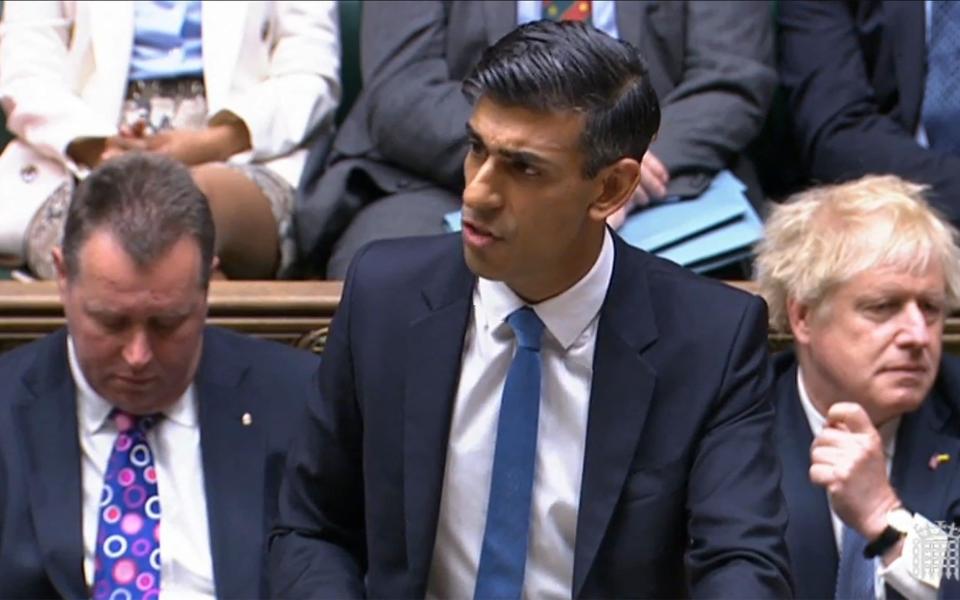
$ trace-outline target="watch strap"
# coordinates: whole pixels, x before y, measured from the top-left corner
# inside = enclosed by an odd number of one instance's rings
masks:
[[[865,546],[863,554],[865,558],[870,559],[885,553],[899,542],[907,534],[888,525],[880,535]]]
[[[881,534],[876,538],[869,542],[864,548],[864,555],[868,560],[885,553],[899,542],[903,538],[907,536],[910,526],[909,522],[912,517],[912,511],[901,505],[887,513],[888,524]]]

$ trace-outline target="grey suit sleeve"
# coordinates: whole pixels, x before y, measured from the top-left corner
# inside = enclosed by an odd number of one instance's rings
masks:
[[[462,168],[466,145],[465,126],[470,114],[470,106],[461,92],[461,82],[451,77],[445,56],[448,30],[445,3],[435,1],[365,2],[361,36],[364,85],[369,88],[370,110],[368,117],[370,134],[379,152],[389,161],[452,190],[460,190],[463,186]]]
[[[696,1],[687,3],[685,39],[681,78],[677,85],[661,99],[662,118],[659,136],[651,146],[651,151],[667,166],[672,178],[668,193],[686,196],[700,194],[708,181],[701,178],[690,179],[686,176],[707,172],[712,174],[731,165],[762,128],[776,85],[770,8],[768,2],[733,2]]]

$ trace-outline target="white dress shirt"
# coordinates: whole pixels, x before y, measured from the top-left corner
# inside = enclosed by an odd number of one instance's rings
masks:
[[[606,231],[600,255],[590,271],[567,291],[532,307],[545,326],[541,350],[541,396],[529,535],[523,592],[525,598],[571,598],[574,551],[593,363],[599,313],[611,279],[614,260],[612,236]],[[473,595],[485,528],[501,395],[516,344],[506,317],[526,303],[503,283],[480,278],[474,293],[472,319],[466,331],[459,384],[453,408],[438,525],[427,590],[427,598],[467,598]]]
[[[914,572],[913,567],[912,552],[918,532],[934,526],[920,514],[915,514],[912,529],[904,540],[902,555],[885,567],[879,557],[875,558],[876,574],[874,587],[877,600],[886,600],[884,583],[888,583],[907,598],[914,600],[932,600],[936,598],[939,585],[939,576],[931,577],[929,573],[922,575]],[[798,369],[797,383],[802,406],[814,438],[823,430],[825,419],[812,403],[803,382],[802,371]],[[878,431],[883,441],[888,477],[891,469],[896,443],[896,435],[900,420],[899,416],[880,427]],[[830,512],[838,555],[842,552],[842,535],[843,523],[830,504]]]
[[[147,439],[153,454],[161,509],[161,598],[214,599],[215,594],[201,454],[197,407],[192,384],[180,399],[163,413],[164,417],[147,433]],[[68,339],[70,369],[77,388],[77,404],[81,462],[83,540],[84,544],[84,576],[88,588],[92,587],[94,576],[95,543],[99,521],[99,501],[106,469],[118,431],[109,414],[113,407],[93,390],[80,369],[72,339]]]

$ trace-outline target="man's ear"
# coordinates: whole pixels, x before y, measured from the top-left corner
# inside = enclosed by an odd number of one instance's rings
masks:
[[[210,284],[213,280],[223,280],[228,279],[220,269],[220,260],[218,256],[214,255],[210,263],[210,270],[208,282],[204,291],[205,295],[209,296]]]
[[[631,197],[640,181],[641,171],[641,164],[636,159],[624,157],[602,169],[598,176],[601,184],[600,193],[590,205],[590,215],[592,219],[602,222],[626,203]]]
[[[65,299],[64,296],[66,293],[68,283],[66,266],[61,247],[55,246],[51,251],[56,272],[58,288],[60,293],[62,303]]]
[[[808,344],[810,339],[811,320],[813,317],[813,310],[810,306],[791,297],[787,299],[786,307],[790,328],[796,342],[800,344]]]

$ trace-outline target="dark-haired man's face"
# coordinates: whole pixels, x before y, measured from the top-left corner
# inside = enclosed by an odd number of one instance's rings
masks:
[[[463,198],[463,240],[466,262],[472,271],[485,278],[502,281],[527,301],[538,302],[566,290],[588,271],[598,256],[602,241],[605,214],[595,206],[598,197],[603,195],[603,178],[584,179],[583,174],[584,155],[580,143],[584,122],[584,115],[572,111],[544,113],[497,103],[483,96],[477,102],[468,125],[469,149],[464,165],[465,187]]]
[[[183,237],[151,265],[142,268],[132,260],[112,233],[105,229],[94,231],[81,247],[78,256],[79,272],[70,279],[66,278],[61,257],[57,260],[60,290],[69,330],[81,369],[87,381],[99,395],[120,409],[135,414],[148,414],[162,411],[176,402],[192,381],[201,355],[203,327],[207,311],[206,290],[200,284],[201,253],[197,243],[191,237]]]

